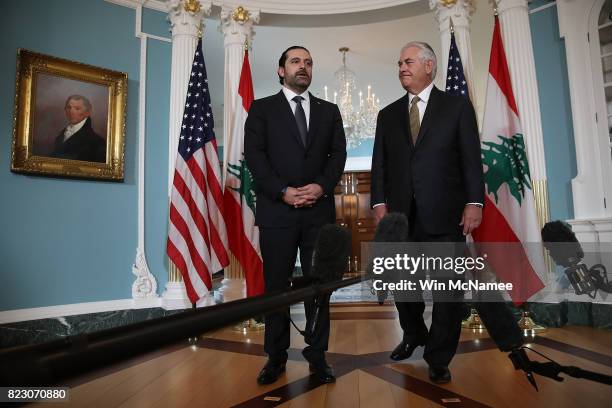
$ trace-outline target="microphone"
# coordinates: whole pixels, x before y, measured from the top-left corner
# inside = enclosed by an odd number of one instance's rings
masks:
[[[312,268],[310,273],[313,281],[324,283],[342,279],[343,275],[347,270],[347,266],[346,259],[351,255],[351,236],[349,230],[336,224],[326,224],[320,230],[319,235],[314,247]]]
[[[404,242],[408,241],[409,235],[409,225],[407,217],[404,214],[396,212],[392,212],[385,215],[379,222],[376,229],[373,242]],[[388,295],[388,291],[384,290],[377,291],[372,288],[372,292],[377,295],[379,305],[383,305]],[[370,265],[368,271],[372,271],[372,265]]]
[[[535,373],[545,377],[551,378],[559,382],[565,379],[558,374],[563,373],[575,378],[581,378],[607,385],[612,385],[612,376],[592,371],[582,369],[578,367],[561,365],[548,357],[528,347],[523,347],[513,351],[509,356],[516,370],[523,370],[526,374],[529,381],[538,392],[538,388],[533,374]],[[524,350],[530,350],[547,359],[547,362],[531,361]]]
[[[291,288],[296,289],[308,286],[313,285],[341,280],[347,269],[346,259],[350,256],[351,250],[351,236],[349,230],[336,224],[325,224],[320,230],[314,247],[312,259],[312,265],[309,276],[300,277],[291,279]],[[313,335],[318,327],[322,308],[328,306],[331,293],[328,293],[319,295],[314,298],[314,310],[304,331],[300,330],[291,319],[295,328],[304,336],[308,334]]]
[[[314,247],[312,259],[312,267],[308,276],[296,277],[291,279],[290,283],[292,289],[298,289],[320,283],[324,283],[341,280],[347,269],[346,259],[350,256],[351,248],[351,238],[349,230],[335,224],[325,224],[320,230]]]
[[[392,212],[385,215],[378,224],[375,233],[374,242],[407,242],[409,235],[409,224],[407,218],[404,214],[396,212]]]
[[[574,233],[571,229],[569,225],[561,221],[557,220],[545,224],[541,232],[543,243],[556,264],[565,268],[565,273],[576,294],[579,295],[585,294],[594,299],[598,289],[612,294],[612,284],[608,283],[607,272],[605,266],[601,264],[597,264],[590,268],[583,263],[584,252]]]

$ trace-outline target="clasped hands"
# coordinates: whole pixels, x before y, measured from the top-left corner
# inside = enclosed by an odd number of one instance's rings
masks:
[[[323,195],[323,190],[321,186],[315,183],[311,183],[301,187],[296,188],[288,186],[282,198],[285,203],[295,208],[310,207]]]

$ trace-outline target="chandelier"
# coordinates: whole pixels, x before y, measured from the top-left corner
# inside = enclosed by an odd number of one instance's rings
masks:
[[[338,51],[342,53],[342,65],[334,74],[335,78],[334,89],[333,102],[338,105],[342,117],[347,143],[347,149],[357,148],[363,141],[374,137],[378,112],[380,109],[380,102],[373,92],[369,84],[365,100],[362,91],[358,92],[359,105],[356,110],[353,105],[353,98],[357,90],[355,73],[346,66],[346,54],[350,49],[347,47],[341,47]],[[328,100],[328,90],[326,85],[324,88],[325,96],[325,100]]]

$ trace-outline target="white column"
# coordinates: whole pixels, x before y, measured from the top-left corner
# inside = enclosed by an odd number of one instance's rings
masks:
[[[203,17],[210,14],[212,2],[202,4],[196,0],[168,0],[167,5],[172,37],[171,85],[170,94],[169,129],[169,157],[168,180],[168,195],[170,195],[174,171],[174,166],[177,152],[179,135],[191,66],[200,33],[204,31]],[[187,296],[184,284],[179,272],[169,260],[169,276],[165,291],[162,296],[162,304],[164,308],[169,309],[190,308],[191,304]],[[198,306],[212,303],[212,298],[207,296],[198,302]]]
[[[429,0],[430,8],[435,13],[435,17],[439,25],[442,49],[442,54],[438,60],[441,84],[443,86],[445,82],[445,74],[447,70],[448,62],[448,57],[451,37],[450,26],[450,19],[452,18],[457,46],[461,57],[465,77],[468,84],[470,99],[475,108],[477,106],[474,85],[474,73],[470,34],[471,17],[476,9],[475,0]]]
[[[527,0],[500,0],[496,2],[499,17],[501,32],[508,63],[514,95],[518,106],[520,120],[523,128],[524,138],[527,150],[537,214],[541,226],[549,220],[549,212],[546,167],[540,107],[530,26]]]
[[[250,48],[255,33],[252,25],[259,22],[260,15],[259,10],[253,11],[247,10],[241,6],[236,8],[222,5],[221,18],[219,29],[224,34],[225,58],[224,87],[223,146],[227,146],[231,134],[235,111],[235,102],[244,54],[245,45]],[[230,252],[230,264],[225,270],[221,287],[216,293],[216,300],[220,302],[226,302],[246,297],[246,284],[242,270],[235,257]],[[225,176],[227,165],[227,158],[228,150],[224,148],[223,167],[223,173]]]
[[[546,180],[546,173],[541,116],[537,83],[527,0],[498,0],[497,5],[502,35],[515,97],[517,103],[527,149],[532,180]]]
[[[234,8],[224,5],[221,10],[219,31],[223,33],[224,37],[225,59],[224,84],[224,102],[223,135],[224,147],[231,133],[235,109],[234,105],[238,87],[245,47],[246,43],[251,48],[253,38],[255,34],[253,25],[259,22],[260,15],[259,11],[250,11],[240,7]],[[227,152],[224,148],[224,155],[223,159],[224,167],[224,175],[227,164]]]

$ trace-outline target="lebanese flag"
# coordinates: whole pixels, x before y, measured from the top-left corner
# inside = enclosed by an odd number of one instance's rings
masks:
[[[481,143],[483,166],[486,190],[482,224],[472,234],[474,239],[487,254],[487,262],[501,281],[513,284],[513,290],[509,291],[510,296],[515,305],[526,301],[545,286],[543,282],[546,271],[533,191],[523,133],[513,92],[501,35],[499,22],[496,16],[491,50],[486,100]]]
[[[263,265],[259,244],[259,231],[255,224],[255,203],[254,180],[251,173],[247,167],[244,157],[244,125],[254,96],[251,72],[248,56],[248,51],[245,52],[235,104],[236,110],[232,127],[232,131],[225,147],[225,181],[224,198],[225,218],[228,232],[229,248],[242,267],[246,279],[247,297],[262,294],[264,290]]]

